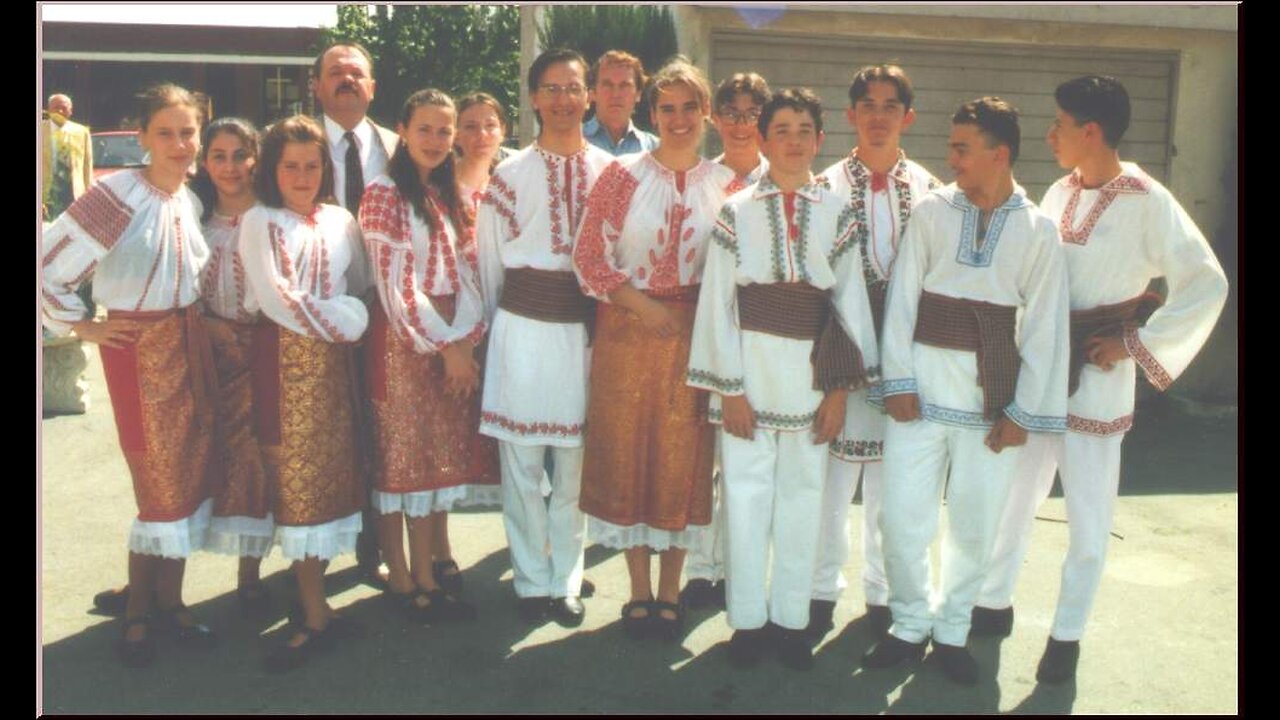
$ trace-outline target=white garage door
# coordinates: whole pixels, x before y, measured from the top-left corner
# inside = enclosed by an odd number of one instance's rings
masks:
[[[897,62],[914,81],[917,121],[904,137],[905,151],[945,182],[951,180],[945,161],[951,114],[960,103],[985,95],[997,95],[1014,104],[1020,110],[1022,135],[1021,156],[1015,167],[1015,177],[1037,202],[1049,184],[1062,175],[1043,139],[1055,115],[1054,88],[1062,82],[1087,73],[1106,74],[1119,78],[1129,92],[1133,108],[1131,125],[1120,147],[1122,157],[1140,163],[1154,178],[1167,183],[1176,54],[1064,49],[1054,47],[894,41],[840,37],[794,36],[748,32],[713,32],[712,37],[712,76],[714,83],[738,71],[758,71],[774,89],[803,85],[811,88],[823,99],[826,140],[817,170],[835,162],[857,143],[855,134],[843,116],[848,104],[847,89],[854,70],[873,63]],[[718,153],[719,139],[710,133],[709,151]]]

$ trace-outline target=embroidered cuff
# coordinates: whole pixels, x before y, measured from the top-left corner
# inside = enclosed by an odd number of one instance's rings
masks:
[[[1149,382],[1159,391],[1164,391],[1172,384],[1173,379],[1165,370],[1140,340],[1138,328],[1127,328],[1123,337],[1125,348],[1143,370]]]
[[[1005,408],[1004,412],[1007,417],[1025,430],[1032,432],[1066,432],[1066,416],[1039,416],[1031,414],[1020,409],[1015,402]]]
[[[741,395],[745,393],[744,380],[740,378],[726,379],[707,371],[691,368],[687,375],[687,385],[716,392],[725,395]]]

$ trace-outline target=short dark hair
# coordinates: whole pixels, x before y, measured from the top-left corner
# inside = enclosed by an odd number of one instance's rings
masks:
[[[767,128],[777,110],[786,107],[798,112],[808,112],[813,119],[816,132],[821,133],[823,129],[822,109],[819,97],[810,88],[800,87],[784,89],[772,95],[762,108],[758,123],[758,127],[761,137],[767,137]]]
[[[1017,109],[1006,101],[994,96],[987,96],[962,104],[953,115],[952,123],[976,125],[988,141],[988,147],[999,145],[1008,146],[1010,153],[1009,163],[1011,167],[1019,155],[1020,141],[1019,114]]]
[[[557,63],[577,61],[586,73],[589,66],[582,54],[575,50],[561,47],[547,50],[540,54],[532,63],[527,75],[528,90],[531,95],[537,92],[543,75],[549,66]]]
[[[716,109],[723,106],[731,104],[739,94],[747,94],[751,96],[753,102],[762,106],[769,101],[771,94],[767,81],[760,75],[754,72],[739,72],[723,80],[716,89],[713,101]]]
[[[1131,112],[1130,100],[1126,90],[1119,80],[1110,76],[1088,75],[1062,83],[1055,89],[1055,102],[1080,125],[1095,121],[1102,129],[1106,145],[1115,149],[1129,127]]]
[[[302,115],[296,115],[278,121],[268,128],[262,139],[260,161],[256,169],[254,179],[255,192],[259,201],[268,207],[279,208],[284,207],[284,200],[277,183],[276,170],[281,161],[285,146],[291,142],[314,144],[320,149],[323,168],[321,185],[315,199],[316,203],[334,203],[334,170],[326,136],[322,127],[315,119]]]
[[[895,85],[898,99],[903,105],[905,110],[911,110],[914,99],[914,92],[911,80],[900,66],[888,63],[876,65],[866,66],[858,71],[854,76],[848,91],[850,102],[850,107],[854,107],[859,100],[867,95],[870,82],[885,82]]]
[[[331,50],[338,47],[348,47],[354,49],[365,58],[369,66],[371,80],[373,76],[374,62],[371,53],[360,43],[352,41],[340,41],[331,43],[318,54],[313,64],[312,73],[314,78],[319,78],[322,70],[322,62],[325,55]]]

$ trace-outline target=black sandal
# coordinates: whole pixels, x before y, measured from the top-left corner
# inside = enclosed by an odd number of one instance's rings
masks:
[[[148,619],[146,616],[125,621],[123,632],[115,646],[116,654],[124,666],[132,668],[140,668],[147,667],[154,662],[156,655],[156,646]],[[128,631],[136,626],[142,626],[148,630],[142,640],[132,641],[127,639]]]
[[[641,640],[649,635],[655,615],[652,607],[654,602],[651,598],[646,600],[634,600],[623,605],[621,612],[623,632],[632,640]],[[634,611],[644,609],[646,614],[635,616]]]
[[[266,657],[264,664],[265,670],[270,673],[284,673],[300,667],[305,664],[314,653],[322,649],[322,645],[328,640],[328,627],[324,630],[316,630],[300,624],[294,635],[301,634],[306,638],[299,646],[290,646],[288,640]]]
[[[458,565],[454,559],[438,561],[432,562],[432,573],[434,582],[451,595],[460,595],[463,588],[463,579]]]
[[[241,614],[247,617],[263,617],[269,614],[271,607],[271,597],[265,583],[259,582],[249,586],[238,586],[236,592],[239,603]]]
[[[425,606],[414,603],[422,623],[434,623],[469,622],[478,619],[478,612],[475,606],[461,599],[441,588],[431,591],[419,591],[418,595],[427,597],[430,603]]]
[[[677,641],[682,638],[684,627],[684,608],[680,604],[661,601],[654,601],[651,605],[651,610],[654,634],[664,640],[669,641]],[[662,615],[663,610],[673,612],[676,617],[668,618]]]

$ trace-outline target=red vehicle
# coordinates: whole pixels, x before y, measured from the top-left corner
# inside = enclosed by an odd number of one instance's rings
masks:
[[[94,180],[124,168],[146,166],[146,154],[139,144],[136,130],[120,130],[116,131],[93,132],[91,137],[94,165]]]

